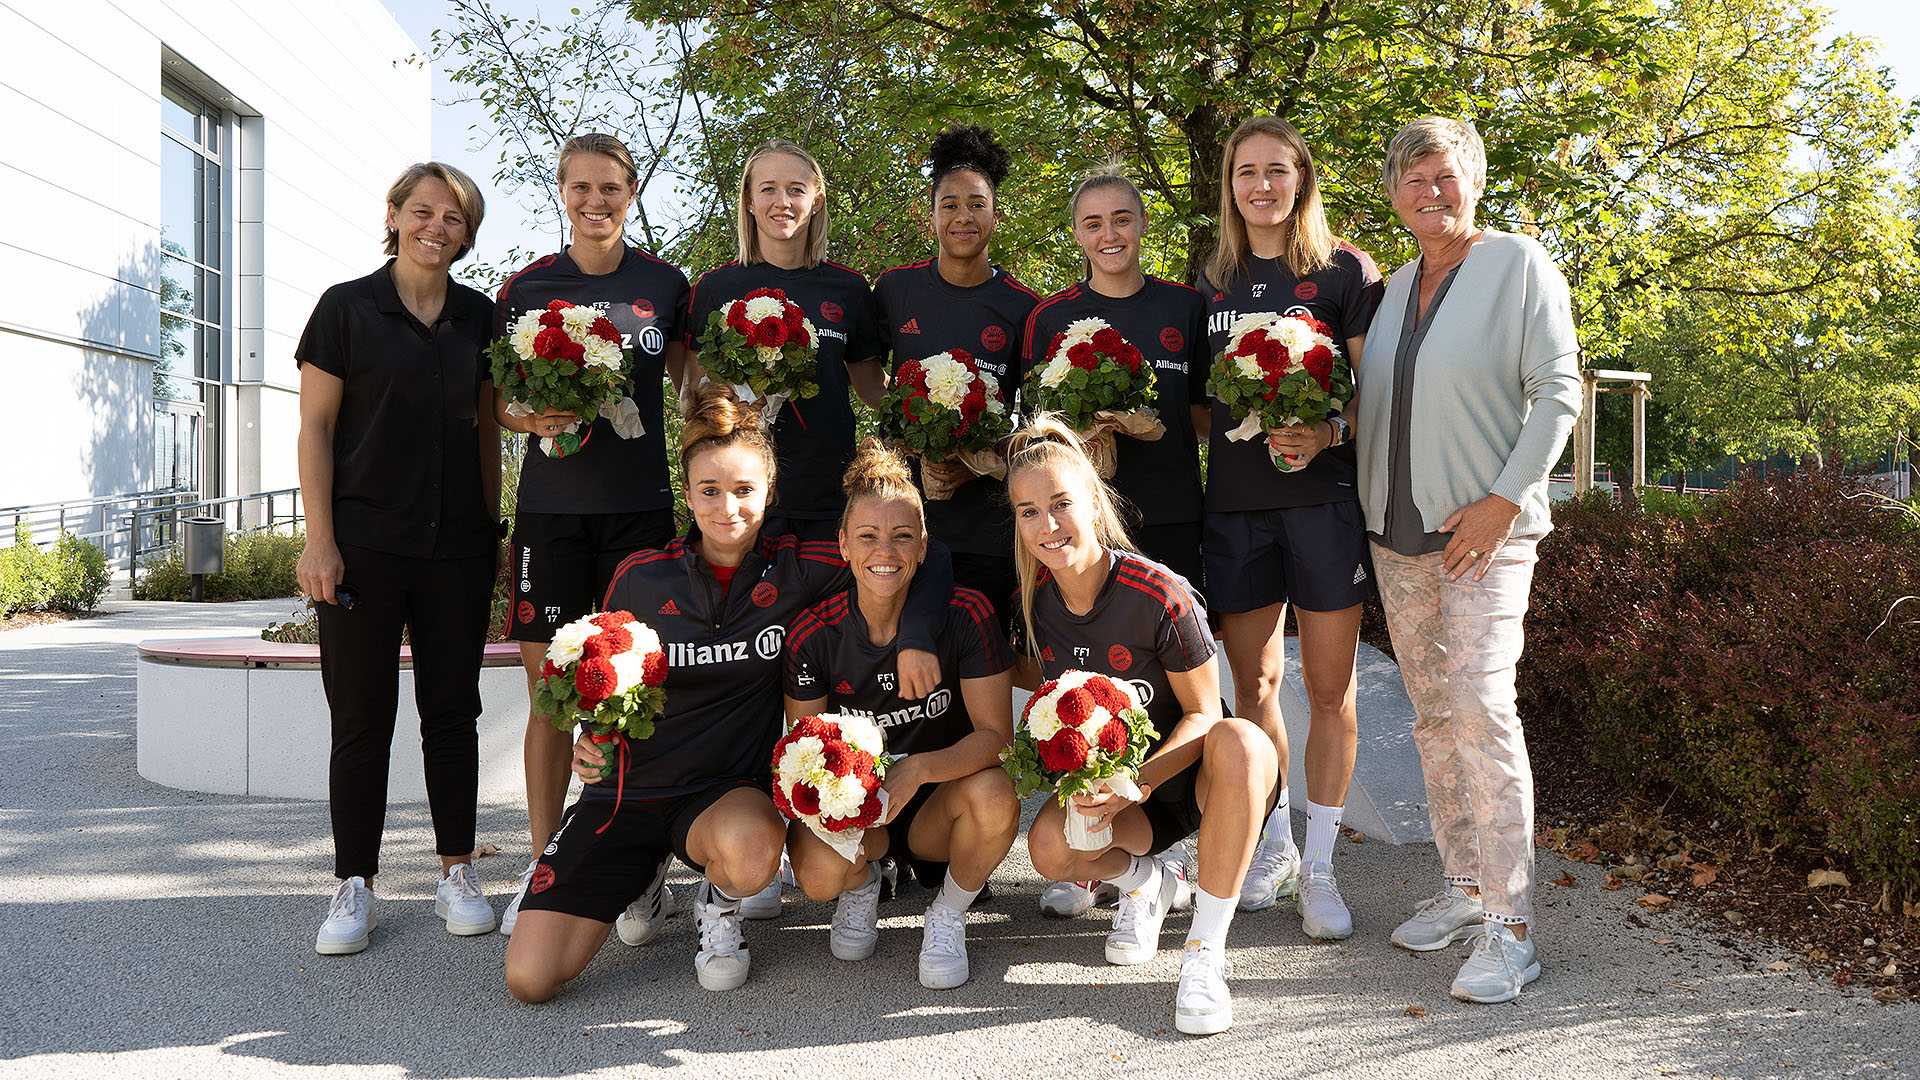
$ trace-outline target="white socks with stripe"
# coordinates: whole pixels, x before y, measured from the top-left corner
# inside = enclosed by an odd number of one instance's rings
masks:
[[[1137,891],[1151,883],[1157,884],[1159,865],[1155,859],[1149,856],[1132,856],[1127,870],[1107,880],[1123,893],[1129,893]]]
[[[1223,950],[1225,939],[1233,916],[1238,904],[1238,897],[1223,898],[1215,896],[1201,888],[1196,888],[1194,895],[1194,912],[1189,938],[1203,942],[1217,950]]]
[[[1307,808],[1306,844],[1303,853],[1302,863],[1309,868],[1320,866],[1330,869],[1333,850],[1337,836],[1342,806],[1327,806],[1308,800]]]

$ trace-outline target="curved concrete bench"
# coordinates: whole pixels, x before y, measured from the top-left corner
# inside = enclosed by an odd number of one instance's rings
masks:
[[[331,723],[321,680],[317,645],[268,642],[254,637],[146,641],[138,644],[137,767],[141,777],[166,786],[193,791],[326,800]],[[480,795],[524,791],[522,750],[527,708],[526,686],[517,644],[488,645],[481,673]],[[389,767],[389,799],[397,802],[426,799],[410,649],[399,652],[399,714]]]

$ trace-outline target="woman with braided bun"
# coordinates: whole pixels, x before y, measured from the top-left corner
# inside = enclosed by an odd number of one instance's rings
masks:
[[[517,999],[544,1002],[585,968],[625,910],[621,939],[637,946],[654,937],[665,917],[660,891],[669,854],[705,875],[694,902],[701,944],[693,965],[703,988],[735,990],[750,976],[750,956],[741,934],[740,902],[774,882],[787,830],[769,794],[771,748],[782,732],[779,669],[785,630],[807,607],[848,588],[851,574],[834,545],[762,532],[775,475],[774,453],[755,411],[742,404],[727,386],[709,385],[697,392],[682,431],[680,459],[693,527],[686,536],[628,558],[616,572],[601,609],[628,611],[656,631],[667,654],[666,709],[652,736],[630,746],[618,775],[600,776],[606,757],[583,735],[574,745],[574,769],[587,786],[569,810],[536,865],[505,960],[506,983]],[[947,617],[952,570],[942,548],[910,591],[900,625],[902,681],[907,667],[931,684],[940,676],[931,653]]]

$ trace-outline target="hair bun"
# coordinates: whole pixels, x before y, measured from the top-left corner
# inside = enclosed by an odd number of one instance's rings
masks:
[[[912,473],[907,461],[900,453],[873,436],[868,436],[862,441],[844,476],[843,491],[850,499],[867,493],[902,488],[911,489],[915,486]]]
[[[705,439],[726,439],[735,434],[757,434],[762,424],[759,413],[743,404],[729,385],[709,381],[697,390],[685,413],[681,441],[683,453]]]
[[[934,139],[929,151],[932,180],[935,187],[946,174],[962,167],[984,175],[996,191],[1008,174],[1012,155],[996,138],[992,129],[973,125],[955,125],[949,127]]]

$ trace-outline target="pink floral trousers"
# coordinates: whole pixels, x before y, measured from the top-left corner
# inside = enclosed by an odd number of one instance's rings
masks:
[[[1529,761],[1516,702],[1516,666],[1523,648],[1523,624],[1537,552],[1537,538],[1517,538],[1505,543],[1481,581],[1473,582],[1471,569],[1454,582],[1446,577],[1440,552],[1408,558],[1376,543],[1371,550],[1395,655],[1416,714],[1413,736],[1421,757],[1432,827],[1448,883],[1479,886],[1487,920],[1529,924],[1533,917],[1533,787]]]

